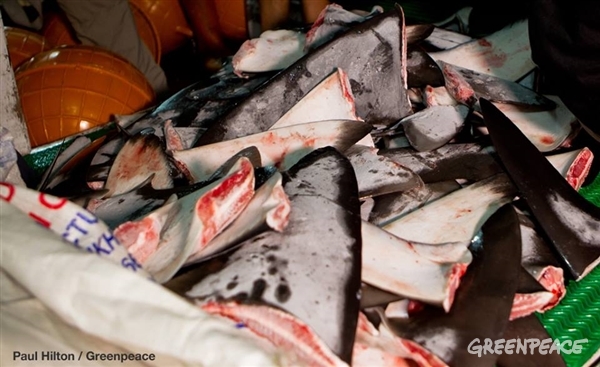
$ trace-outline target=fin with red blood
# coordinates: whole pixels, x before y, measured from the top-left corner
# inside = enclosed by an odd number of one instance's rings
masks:
[[[498,354],[484,354],[480,355],[469,353],[468,345],[476,338],[496,340],[502,338],[507,325],[515,293],[517,289],[521,250],[518,217],[511,205],[505,205],[486,221],[482,228],[481,235],[476,237],[471,248],[474,257],[456,292],[453,307],[447,314],[440,308],[428,306],[406,319],[383,319],[394,333],[403,338],[413,340],[436,355],[451,366],[493,367],[498,359]]]
[[[523,267],[534,279],[555,296],[553,303],[557,303],[566,295],[566,289],[563,269],[560,267],[560,263],[549,244],[538,234],[531,220],[523,215],[519,215],[522,243],[522,258],[521,262]]]
[[[327,146],[331,146],[343,152],[370,132],[371,126],[365,122],[349,120],[332,120],[307,123],[284,127],[213,144],[201,146],[188,150],[172,152],[179,168],[191,177],[193,182],[205,180],[229,157],[248,146],[255,146],[260,152],[263,165],[276,165],[279,169],[284,170],[290,167],[313,150]]]
[[[380,330],[377,330],[369,321],[365,315],[361,313],[359,317],[359,324],[357,328],[357,339],[354,346],[353,357],[353,366],[360,367],[374,367],[379,366],[384,367],[408,367],[412,366],[427,367],[447,367],[449,366],[432,353],[414,342],[397,337],[387,330],[384,325],[380,325]]]
[[[111,168],[104,188],[110,191],[107,196],[113,196],[128,192],[136,187],[143,182],[149,177],[154,174],[152,185],[155,189],[163,189],[173,187],[172,168],[159,138],[152,134],[138,134],[127,141],[119,152]]]
[[[327,120],[360,120],[360,117],[356,114],[354,98],[347,74],[342,69],[338,68],[316,86],[303,98],[280,118],[270,129],[274,129],[303,123]]]
[[[453,74],[458,76],[468,84],[473,91],[475,98],[485,98],[493,102],[504,103],[508,103],[535,109],[536,110],[552,110],[556,108],[556,103],[552,100],[532,90],[512,81],[492,76],[493,75],[485,74],[440,61],[439,62],[448,81],[449,74]]]
[[[110,228],[115,228],[124,222],[136,220],[148,214],[164,205],[168,199],[175,195],[177,199],[193,193],[226,176],[228,173],[241,157],[248,158],[255,168],[255,174],[260,170],[256,169],[262,165],[260,154],[255,147],[249,147],[242,150],[230,158],[205,181],[198,182],[191,185],[182,186],[166,189],[157,189],[153,188],[151,182],[155,174],[153,174],[137,187],[125,193],[101,199],[95,199],[91,200],[87,208],[100,218],[103,219]]]
[[[460,73],[450,64],[439,61],[440,66],[445,79],[445,87],[449,94],[459,103],[471,107],[475,105],[477,101],[477,97],[473,88],[461,73]]]
[[[580,195],[559,173],[509,118],[490,102],[484,99],[480,99],[484,119],[497,153],[519,193],[527,203],[540,228],[544,231],[552,246],[560,254],[564,267],[576,280],[580,280],[600,263],[600,209]]]
[[[396,237],[374,225],[363,221],[362,226],[363,249],[362,260],[362,281],[376,287],[402,296],[442,307],[447,311],[451,308],[455,292],[466,269],[471,260],[471,255],[467,247],[469,243],[455,243],[431,245],[408,242]]]
[[[408,115],[412,112],[405,85],[407,76],[398,70],[405,70],[404,17],[401,9],[395,9],[354,26],[346,32],[319,47],[271,79],[222,118],[218,123],[212,124],[199,140],[196,146],[214,143],[266,131],[313,88],[336,68],[341,68],[348,74],[355,99],[357,115],[369,123],[374,122],[389,125]]]
[[[531,59],[531,53],[527,29],[527,21],[523,20],[506,27],[482,39],[476,39],[447,50],[429,53],[435,60],[442,61],[487,74],[513,81],[517,80],[534,69],[535,65]]]
[[[302,365],[320,367],[347,367],[348,365],[341,360],[328,348],[310,326],[290,314],[268,306],[239,304],[234,302],[211,302],[198,303],[200,308],[205,312],[227,318],[236,323],[235,327],[242,328],[247,328],[256,335],[267,340],[275,346],[283,350],[286,356],[293,361],[285,361],[291,365]]]
[[[288,222],[291,208],[289,200],[283,189],[282,182],[282,176],[278,171],[273,176],[258,189],[249,204],[235,221],[212,240],[202,249],[194,254],[186,261],[186,265],[202,261],[215,256],[251,237],[265,230],[270,229],[280,232],[284,230]]]
[[[504,174],[498,174],[487,179],[480,181],[442,197],[412,212],[386,224],[383,228],[393,234],[405,240],[431,244],[469,241],[480,229],[482,224],[499,208],[513,199],[515,194],[515,190],[509,178]]]
[[[233,57],[232,62],[235,74],[243,78],[248,74],[282,70],[288,67],[299,59],[304,55],[305,37],[304,33],[283,29],[277,30],[267,30],[261,33],[259,37],[246,40],[240,47]]]
[[[363,16],[351,11],[345,9],[337,4],[333,3],[326,6],[319,14],[317,18],[307,33],[306,38],[306,50],[312,50],[332,39],[351,28],[354,25],[365,21],[369,15]],[[374,15],[380,13],[380,7],[374,7],[370,15]]]
[[[177,272],[188,258],[201,249],[224,228],[234,220],[250,201],[254,192],[254,179],[252,163],[243,156],[225,177],[175,201],[170,201],[164,206],[137,221],[124,223],[115,229],[114,234],[120,240],[160,283],[167,281]]]
[[[548,290],[541,284],[530,274],[522,267],[521,268],[519,274],[519,283],[517,293],[513,302],[513,306],[511,311],[510,320],[528,316],[534,312],[543,312],[554,307],[560,300],[559,296]]]
[[[311,122],[330,120],[350,120],[363,121],[356,113],[355,98],[352,92],[350,81],[347,74],[341,68],[336,68],[336,70],[328,76],[316,86],[273,125],[269,129],[269,130]],[[370,146],[374,146],[371,136],[367,134],[358,144]]]
[[[346,158],[333,148],[322,148],[310,154],[284,174],[285,181],[284,189],[290,200],[292,209],[287,227],[282,232],[268,231],[243,242],[238,250],[229,255],[220,269],[199,280],[191,275],[194,270],[185,275],[189,280],[186,286],[179,286],[180,291],[190,298],[202,301],[232,299],[245,303],[272,305],[293,314],[310,327],[343,361],[350,362],[359,306],[361,250],[360,213],[357,184],[352,167]],[[206,272],[202,266],[197,266],[198,272]]]
[[[503,103],[494,103],[495,106],[515,124],[522,133],[542,152],[548,152],[556,149],[567,143],[569,138],[577,131],[578,126],[577,119],[573,114],[559,98],[555,96],[548,96],[557,104],[557,108],[551,111],[538,111],[532,110],[515,105]]]
[[[561,174],[575,190],[579,190],[583,184],[591,168],[593,159],[593,153],[589,148],[585,147],[584,148],[573,151],[547,156],[548,159],[552,164]]]

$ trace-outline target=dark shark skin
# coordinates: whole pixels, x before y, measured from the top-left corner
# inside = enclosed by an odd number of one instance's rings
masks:
[[[493,151],[484,145],[476,143],[467,143],[465,144],[447,144],[435,150],[424,152],[419,152],[411,148],[405,148],[380,150],[379,154],[383,155],[404,166],[410,169],[421,177],[425,183],[444,181],[458,179],[466,179],[472,181],[478,181],[492,176],[503,171],[491,152]]]
[[[490,102],[484,99],[480,99],[484,120],[497,153],[512,180],[529,207],[536,221],[547,236],[549,241],[559,254],[567,272],[571,274],[574,279],[579,280],[594,268],[600,258],[600,209],[585,199],[573,189],[561,175],[511,121]]]
[[[97,196],[91,190],[87,184],[86,176],[89,165],[95,153],[104,140],[103,138],[99,138],[79,150],[66,160],[61,162],[60,160],[62,153],[56,157],[54,162],[48,169],[41,181],[38,187],[38,191],[59,197],[67,197],[71,198],[76,197],[82,198],[82,197]],[[74,140],[76,143],[80,137]]]
[[[403,70],[403,54],[405,46],[402,37],[404,26],[404,19],[401,9],[395,9],[357,25],[341,35],[320,46],[271,79],[206,131],[198,141],[196,146],[232,139],[268,130],[277,120],[321,81],[338,67],[348,74],[355,99],[357,114],[368,123],[391,124],[412,112],[405,85]]]
[[[416,47],[412,47],[408,52],[407,57],[407,70],[408,88],[423,88],[427,86],[439,87],[444,85],[444,76],[438,64],[424,51],[420,48]]]
[[[407,41],[408,45],[411,45],[419,43],[427,39],[431,35],[435,28],[434,24],[416,24],[414,25],[407,25],[406,27]]]
[[[423,182],[419,176],[410,170],[383,156],[377,154],[377,150],[360,145],[356,145],[345,152],[353,167],[356,175],[359,188],[359,194],[361,199],[383,195],[391,193],[406,191],[423,186]]]
[[[328,147],[317,150],[304,158],[284,175],[284,189],[290,199],[292,208],[288,225],[282,233],[267,231],[246,241],[225,260],[216,259],[182,275],[185,279],[174,279],[166,287],[176,290],[189,298],[201,301],[233,299],[240,302],[265,304],[280,308],[295,315],[310,326],[339,357],[349,363],[351,357],[358,317],[361,267],[361,224],[357,182],[352,167],[347,159],[333,148]],[[195,277],[193,272],[197,271],[204,277],[206,266],[218,269],[202,279]]]
[[[68,172],[64,172],[63,169],[72,159],[76,159],[78,155],[91,145],[91,141],[87,136],[80,135],[75,138],[69,146],[63,150],[62,146],[50,166],[43,175],[37,188],[37,190],[43,192],[48,190],[65,180],[65,176],[68,177]],[[64,173],[61,175],[61,170]]]
[[[519,216],[521,230],[522,244],[522,265],[527,269],[542,268],[548,266],[560,267],[560,263],[556,255],[554,250],[543,237],[538,234],[533,222],[529,218],[521,214]]]
[[[233,77],[233,71],[223,70],[220,76],[211,79],[209,85],[205,82],[198,82],[179,91],[156,107],[134,121],[118,134],[111,134],[95,154],[87,178],[89,182],[106,180],[109,168],[128,137],[137,134],[146,129],[151,129],[152,133],[163,139],[163,130],[165,122],[170,119],[175,127],[195,127],[199,128],[197,136],[190,139],[194,142],[205,132],[207,127],[231,109],[244,98],[251,94],[256,88],[267,80],[272,74],[259,75],[249,79]]]
[[[432,195],[431,190],[424,185],[403,192],[386,194],[374,198],[374,204],[369,216],[369,222],[379,226],[382,226],[407,213],[423,206]]]
[[[106,181],[110,168],[119,152],[121,150],[128,138],[122,131],[118,131],[108,134],[105,142],[96,152],[87,171],[86,178],[88,182],[101,181]]]
[[[540,94],[517,83],[490,75],[481,73],[440,61],[439,62],[442,68],[447,67],[454,70],[460,74],[471,87],[475,93],[479,98],[484,98],[494,102],[507,103],[528,107],[537,110],[552,110],[556,108],[556,103]]]
[[[248,95],[271,77],[273,73],[265,73],[249,79],[235,77],[232,68],[226,66],[217,74],[208,80],[195,83],[179,91],[157,106],[133,121],[125,127],[127,133],[133,135],[144,129],[153,128],[158,136],[162,138],[162,129],[165,121],[170,119],[175,127],[185,127],[189,126],[200,127],[206,127],[227,112]]]
[[[461,186],[455,181],[441,181],[419,187],[400,193],[387,194],[374,198],[374,205],[369,216],[369,222],[379,226],[383,226],[400,217],[422,207],[429,202],[461,188]]]
[[[365,283],[362,283],[361,290],[361,309],[379,306],[383,306],[385,307],[388,303],[404,299],[404,297],[396,294],[385,291],[373,286],[369,285]]]
[[[150,127],[154,128],[159,136],[162,136],[162,128],[166,120],[170,119],[175,127],[184,127],[188,126],[201,127],[206,127],[226,113],[268,79],[273,74],[267,73],[248,79],[233,77],[233,72],[225,69],[219,77],[213,77],[208,82],[199,82],[181,90],[163,102],[145,116],[139,119],[126,129],[132,135],[142,129]]]
[[[524,294],[539,292],[545,292],[546,290],[525,268],[521,266],[519,270],[518,282],[517,293]]]
[[[537,367],[541,366],[554,367],[567,367],[562,357],[555,350],[552,353],[540,354],[538,348],[535,348],[532,354],[529,348],[527,354],[521,353],[503,354],[499,356],[497,363],[497,367]],[[544,327],[535,315],[531,315],[526,317],[517,319],[509,322],[504,334],[503,338],[507,340],[512,339],[537,339],[541,341],[550,338]]]
[[[387,321],[392,330],[400,337],[413,340],[435,354],[451,366],[494,367],[498,354],[484,354],[480,356],[468,353],[468,346],[475,338],[496,340],[502,338],[507,324],[517,286],[521,255],[519,225],[516,213],[511,205],[504,205],[483,226],[480,246],[471,246],[474,258],[457,289],[452,307],[447,314],[440,308],[427,306],[421,311],[413,315],[408,320],[391,319]]]

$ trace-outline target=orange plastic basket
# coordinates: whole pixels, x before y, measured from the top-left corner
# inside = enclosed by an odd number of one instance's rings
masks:
[[[155,97],[153,89],[143,74],[125,59],[109,51],[97,47],[78,45],[80,46],[65,46],[40,53],[17,69],[15,77],[31,142],[33,147],[51,142],[109,122],[113,114],[130,114],[145,108],[153,104]]]
[[[160,41],[161,48],[163,55],[180,47],[189,39],[193,36],[192,31],[189,26],[178,0],[130,0],[130,4],[144,15],[148,19],[155,29]],[[138,23],[138,30],[141,28]]]
[[[23,63],[35,55],[51,48],[46,39],[42,36],[36,33],[24,29],[9,27],[4,27],[5,37],[6,35],[7,46],[12,67],[14,71]]]

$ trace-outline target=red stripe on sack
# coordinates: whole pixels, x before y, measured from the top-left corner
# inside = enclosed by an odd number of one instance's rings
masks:
[[[8,202],[10,202],[13,197],[15,193],[15,189],[13,185],[8,183],[0,182],[0,185],[5,186],[8,190],[8,194],[5,196],[0,194],[0,198]]]

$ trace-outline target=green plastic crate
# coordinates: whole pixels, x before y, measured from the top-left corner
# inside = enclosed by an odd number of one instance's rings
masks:
[[[51,165],[58,153],[64,150],[72,143],[76,136],[77,135],[73,135],[58,141],[35,148],[27,155],[23,157],[27,163],[40,177]],[[115,128],[115,126],[113,122],[88,130],[84,135],[94,141],[104,136]]]
[[[600,267],[598,267],[579,282],[572,281],[568,284],[566,296],[557,306],[543,314],[537,314],[539,318],[552,338],[558,339],[561,343],[567,339],[571,341],[588,338],[588,343],[584,347],[581,354],[562,354],[568,367],[581,367],[600,350]],[[600,207],[600,173],[591,184],[581,188],[580,193],[591,202]]]

